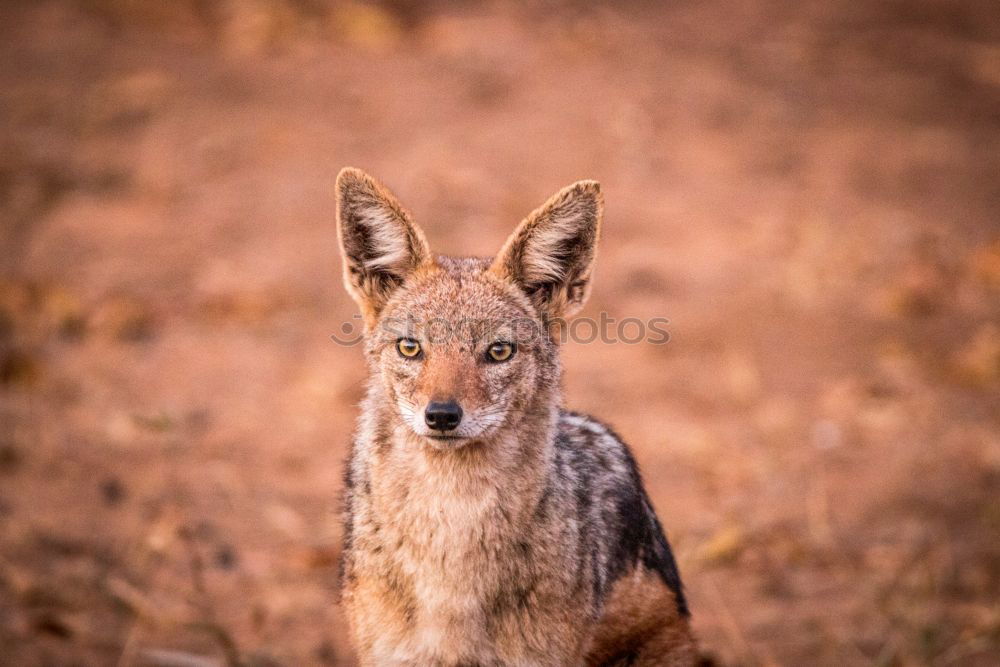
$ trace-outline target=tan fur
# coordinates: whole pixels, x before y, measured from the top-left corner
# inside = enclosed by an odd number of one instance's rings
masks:
[[[595,664],[634,651],[641,664],[684,664],[694,653],[683,604],[664,583],[677,574],[627,448],[603,424],[562,411],[557,343],[548,335],[547,324],[580,308],[589,292],[603,205],[597,183],[583,181],[561,191],[521,223],[495,259],[433,257],[419,228],[385,188],[358,170],[346,169],[338,179],[338,231],[345,260],[344,283],[365,314],[369,384],[347,471],[342,596],[361,664],[464,667]],[[445,440],[425,423],[425,410],[430,402],[454,401],[462,406],[462,421]],[[497,341],[516,343],[516,353],[503,363],[490,363],[486,351]],[[396,346],[402,337],[420,342],[419,357],[403,357]],[[627,553],[618,554],[625,533],[643,535]],[[663,567],[657,580],[641,564],[652,558]],[[434,322],[451,322],[450,336],[434,331]],[[530,331],[518,331],[517,321],[538,325]],[[655,655],[670,656],[668,663],[652,663]]]
[[[559,191],[544,204],[526,217],[501,248],[490,270],[508,279],[526,285],[530,295],[532,287],[542,283],[555,283],[563,287],[548,296],[548,302],[535,299],[543,315],[550,318],[571,316],[578,311],[589,296],[603,211],[603,198],[597,181],[580,181]],[[579,252],[568,262],[555,261],[560,243],[579,235]],[[581,228],[572,222],[582,214],[592,215],[595,221],[594,226]]]
[[[390,292],[387,285],[372,280],[372,275],[379,272],[395,276],[400,280],[414,269],[431,264],[431,252],[422,231],[411,222],[410,215],[399,203],[388,189],[360,169],[344,168],[337,177],[337,196],[338,239],[344,256],[348,256],[356,252],[352,237],[345,233],[348,220],[356,227],[365,229],[379,240],[382,251],[363,263],[344,262],[344,286],[361,306],[366,326],[372,327]]]
[[[639,567],[615,584],[601,622],[597,627],[587,655],[586,664],[594,667],[624,663],[634,667],[677,666],[694,664],[698,658],[689,622],[678,614],[674,593],[662,583],[656,575],[645,568]]]

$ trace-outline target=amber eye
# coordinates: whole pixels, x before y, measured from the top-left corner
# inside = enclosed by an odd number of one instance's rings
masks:
[[[515,344],[507,342],[496,342],[491,344],[487,351],[487,360],[494,362],[503,362],[509,360],[514,354],[516,350]]]
[[[402,338],[397,341],[396,348],[401,356],[411,359],[419,357],[422,351],[420,343],[414,339],[408,338]]]

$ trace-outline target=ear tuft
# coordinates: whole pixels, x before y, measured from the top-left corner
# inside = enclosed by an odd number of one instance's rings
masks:
[[[589,293],[603,210],[603,202],[599,183],[591,180],[577,182],[561,190],[522,222],[505,244],[494,261],[492,270],[517,284],[526,292],[544,317],[551,318],[571,315],[581,308]]]
[[[373,320],[396,288],[418,267],[431,261],[431,254],[423,234],[389,190],[363,171],[349,167],[341,170],[336,180],[338,233],[344,262],[344,282],[347,289],[359,304],[367,320]]]

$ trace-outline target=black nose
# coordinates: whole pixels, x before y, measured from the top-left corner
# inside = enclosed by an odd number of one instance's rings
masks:
[[[441,402],[435,401],[431,401],[428,405],[425,411],[425,422],[432,429],[443,431],[447,431],[455,429],[461,421],[463,412],[458,403],[454,401]]]

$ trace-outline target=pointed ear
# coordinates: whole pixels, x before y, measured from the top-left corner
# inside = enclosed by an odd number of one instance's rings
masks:
[[[410,219],[409,215],[387,189],[361,170],[353,168],[343,168],[336,180],[338,234],[343,258],[345,287],[359,305],[368,325],[372,327],[379,313],[391,295],[416,268],[432,262],[431,254],[423,233]]]
[[[495,258],[491,270],[520,286],[532,300],[544,318],[549,319],[572,315],[581,308],[589,295],[603,208],[600,186],[596,181],[581,181],[563,189],[523,220]]]

